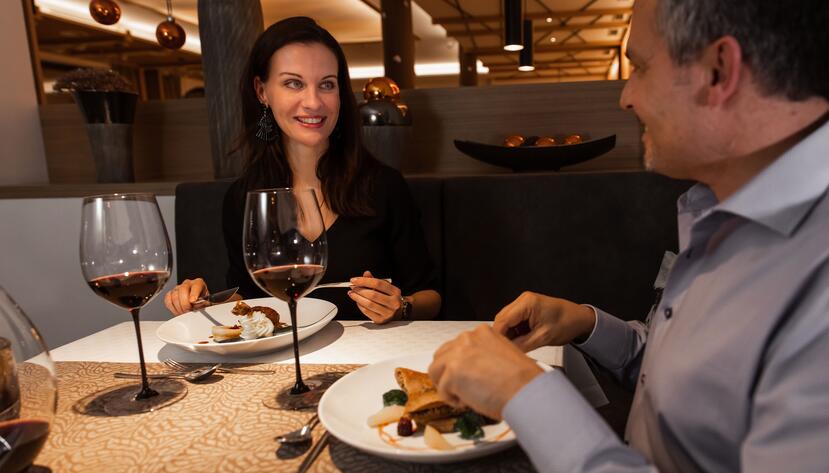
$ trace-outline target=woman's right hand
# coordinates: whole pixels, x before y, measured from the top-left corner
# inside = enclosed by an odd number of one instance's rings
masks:
[[[187,279],[166,294],[164,298],[165,307],[175,316],[188,312],[194,309],[194,302],[201,297],[208,294],[208,289],[205,282],[202,278],[197,278],[192,280]]]
[[[493,325],[495,332],[510,338],[510,329],[516,329],[522,325],[526,326],[528,333],[513,333],[512,342],[525,352],[544,346],[551,345],[556,346],[568,344],[575,339],[589,336],[596,322],[595,312],[589,306],[581,305],[562,299],[531,292],[524,292],[514,301],[505,307],[496,315]]]

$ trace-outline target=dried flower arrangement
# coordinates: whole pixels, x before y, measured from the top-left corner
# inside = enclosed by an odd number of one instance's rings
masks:
[[[123,92],[135,93],[136,90],[130,82],[121,75],[112,70],[85,68],[87,69],[77,69],[69,72],[58,78],[53,87],[55,91],[61,92],[66,91],[70,92],[75,91]]]

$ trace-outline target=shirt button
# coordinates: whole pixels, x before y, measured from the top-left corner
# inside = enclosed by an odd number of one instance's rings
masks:
[[[666,319],[670,319],[672,316],[672,309],[673,308],[669,307],[664,310],[664,314],[666,318]]]
[[[642,373],[640,377],[640,384],[643,385],[645,384],[645,377],[646,379],[645,373]]]

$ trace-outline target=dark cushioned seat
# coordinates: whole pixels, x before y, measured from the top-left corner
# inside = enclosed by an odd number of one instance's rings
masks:
[[[625,172],[621,173],[558,174],[529,175],[525,174],[451,178],[444,181],[444,312],[449,318],[491,320],[499,309],[517,297],[525,289],[601,307],[624,319],[644,318],[653,300],[652,284],[665,250],[677,250],[676,199],[691,183],[671,180],[650,173]]]
[[[419,210],[429,250],[440,274],[443,300],[442,318],[457,320],[491,320],[499,309],[527,289],[580,302],[593,304],[625,319],[644,319],[655,295],[651,287],[664,251],[677,249],[675,199],[691,185],[643,172],[614,173],[497,175],[437,178],[415,177],[406,178]],[[224,289],[228,263],[221,228],[221,204],[230,181],[183,183],[176,188],[176,239],[178,280],[203,276],[212,290]],[[623,432],[631,397],[600,370],[594,370],[611,404],[598,410],[618,434]]]
[[[229,264],[222,231],[222,205],[224,196],[232,181],[208,181],[202,182],[181,183],[176,189],[175,212],[177,281],[199,277],[203,277],[213,292],[226,288],[226,274]],[[439,178],[423,177],[413,177],[407,179],[414,201],[421,213],[421,219],[428,248],[438,270],[438,276],[442,277],[441,262],[443,258],[442,243],[442,182]]]
[[[222,208],[224,196],[232,181],[215,181],[183,183],[176,186],[175,214],[177,279],[179,283],[185,279],[200,277],[204,278],[210,290],[214,292],[226,288],[226,275],[229,264],[222,231]]]

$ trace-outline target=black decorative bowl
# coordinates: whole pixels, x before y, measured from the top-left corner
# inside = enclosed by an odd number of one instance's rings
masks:
[[[545,171],[552,170],[557,171],[562,167],[580,163],[597,157],[613,149],[616,142],[616,134],[607,137],[575,144],[540,147],[533,146],[511,147],[479,143],[470,141],[454,140],[455,147],[460,151],[477,160],[490,164],[509,168],[515,171]]]

